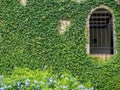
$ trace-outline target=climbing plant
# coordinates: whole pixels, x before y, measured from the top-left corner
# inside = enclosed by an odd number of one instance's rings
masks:
[[[75,76],[81,76],[80,81],[83,83],[90,81],[97,90],[120,90],[120,79],[119,81],[120,75],[120,55],[119,57],[120,51],[120,4],[117,4],[115,0],[82,0],[81,2],[77,2],[74,0],[28,0],[25,6],[21,5],[18,0],[0,0],[0,74],[11,74],[12,69],[17,66],[21,67],[26,67],[32,69],[42,69],[46,65],[53,68],[54,73],[60,72],[62,70],[68,70]],[[86,34],[86,20],[92,9],[93,9],[101,5],[104,5],[111,8],[115,21],[115,28],[114,28],[116,35],[116,46],[115,46],[117,53],[112,57],[108,60],[101,61],[88,55],[87,56],[86,47],[87,42],[85,32]],[[68,29],[64,34],[59,34],[58,30],[60,26],[60,20],[70,20],[70,25]]]

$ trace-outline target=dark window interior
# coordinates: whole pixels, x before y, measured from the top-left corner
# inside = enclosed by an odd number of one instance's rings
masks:
[[[114,50],[113,35],[113,19],[111,14],[108,10],[101,8],[99,9],[97,9],[91,14],[89,22],[90,30],[90,54],[114,54]]]

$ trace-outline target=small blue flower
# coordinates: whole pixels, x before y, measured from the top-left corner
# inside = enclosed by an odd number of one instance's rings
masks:
[[[39,88],[38,84],[36,87],[37,88]]]
[[[29,86],[30,84],[29,80],[28,82],[27,80],[25,83],[25,86]]]
[[[51,84],[50,83],[49,81],[47,84],[47,85],[49,88]]]
[[[37,90],[42,90],[42,88],[40,88],[37,84],[36,89]]]
[[[3,87],[1,87],[0,90],[5,90],[5,88]]]
[[[18,80],[17,85],[18,86],[20,86],[20,82]]]
[[[79,85],[78,88],[81,89],[86,88],[82,85]]]
[[[54,78],[52,76],[49,80],[49,82],[53,82],[54,80]]]
[[[69,88],[67,87],[69,86],[63,86],[60,88],[65,89]]]

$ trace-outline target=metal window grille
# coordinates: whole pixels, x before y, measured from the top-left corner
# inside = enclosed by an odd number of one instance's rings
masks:
[[[96,10],[91,14],[89,22],[90,30],[90,54],[114,54],[114,50],[113,35],[113,19],[111,14],[108,10],[101,8]]]

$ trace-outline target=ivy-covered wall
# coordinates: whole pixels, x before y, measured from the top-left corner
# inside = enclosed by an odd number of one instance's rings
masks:
[[[42,69],[46,65],[48,67],[52,67],[55,73],[68,69],[73,75],[78,76],[80,81],[84,83],[85,82],[90,81],[96,89],[94,90],[119,90],[120,88],[120,55],[119,57],[120,51],[120,4],[117,4],[115,0],[83,0],[80,2],[76,2],[73,0],[28,0],[26,6],[21,5],[18,0],[0,0],[0,74],[10,74],[10,73],[14,67],[28,67],[32,69]],[[87,56],[86,46],[87,42],[86,37],[86,20],[92,9],[93,9],[101,5],[103,5],[112,9],[112,13],[114,16],[115,22],[116,42],[116,49],[117,53],[112,57],[109,60],[101,61],[88,55]],[[58,32],[60,25],[60,19],[66,20],[70,20],[71,24],[67,31],[63,35]]]

